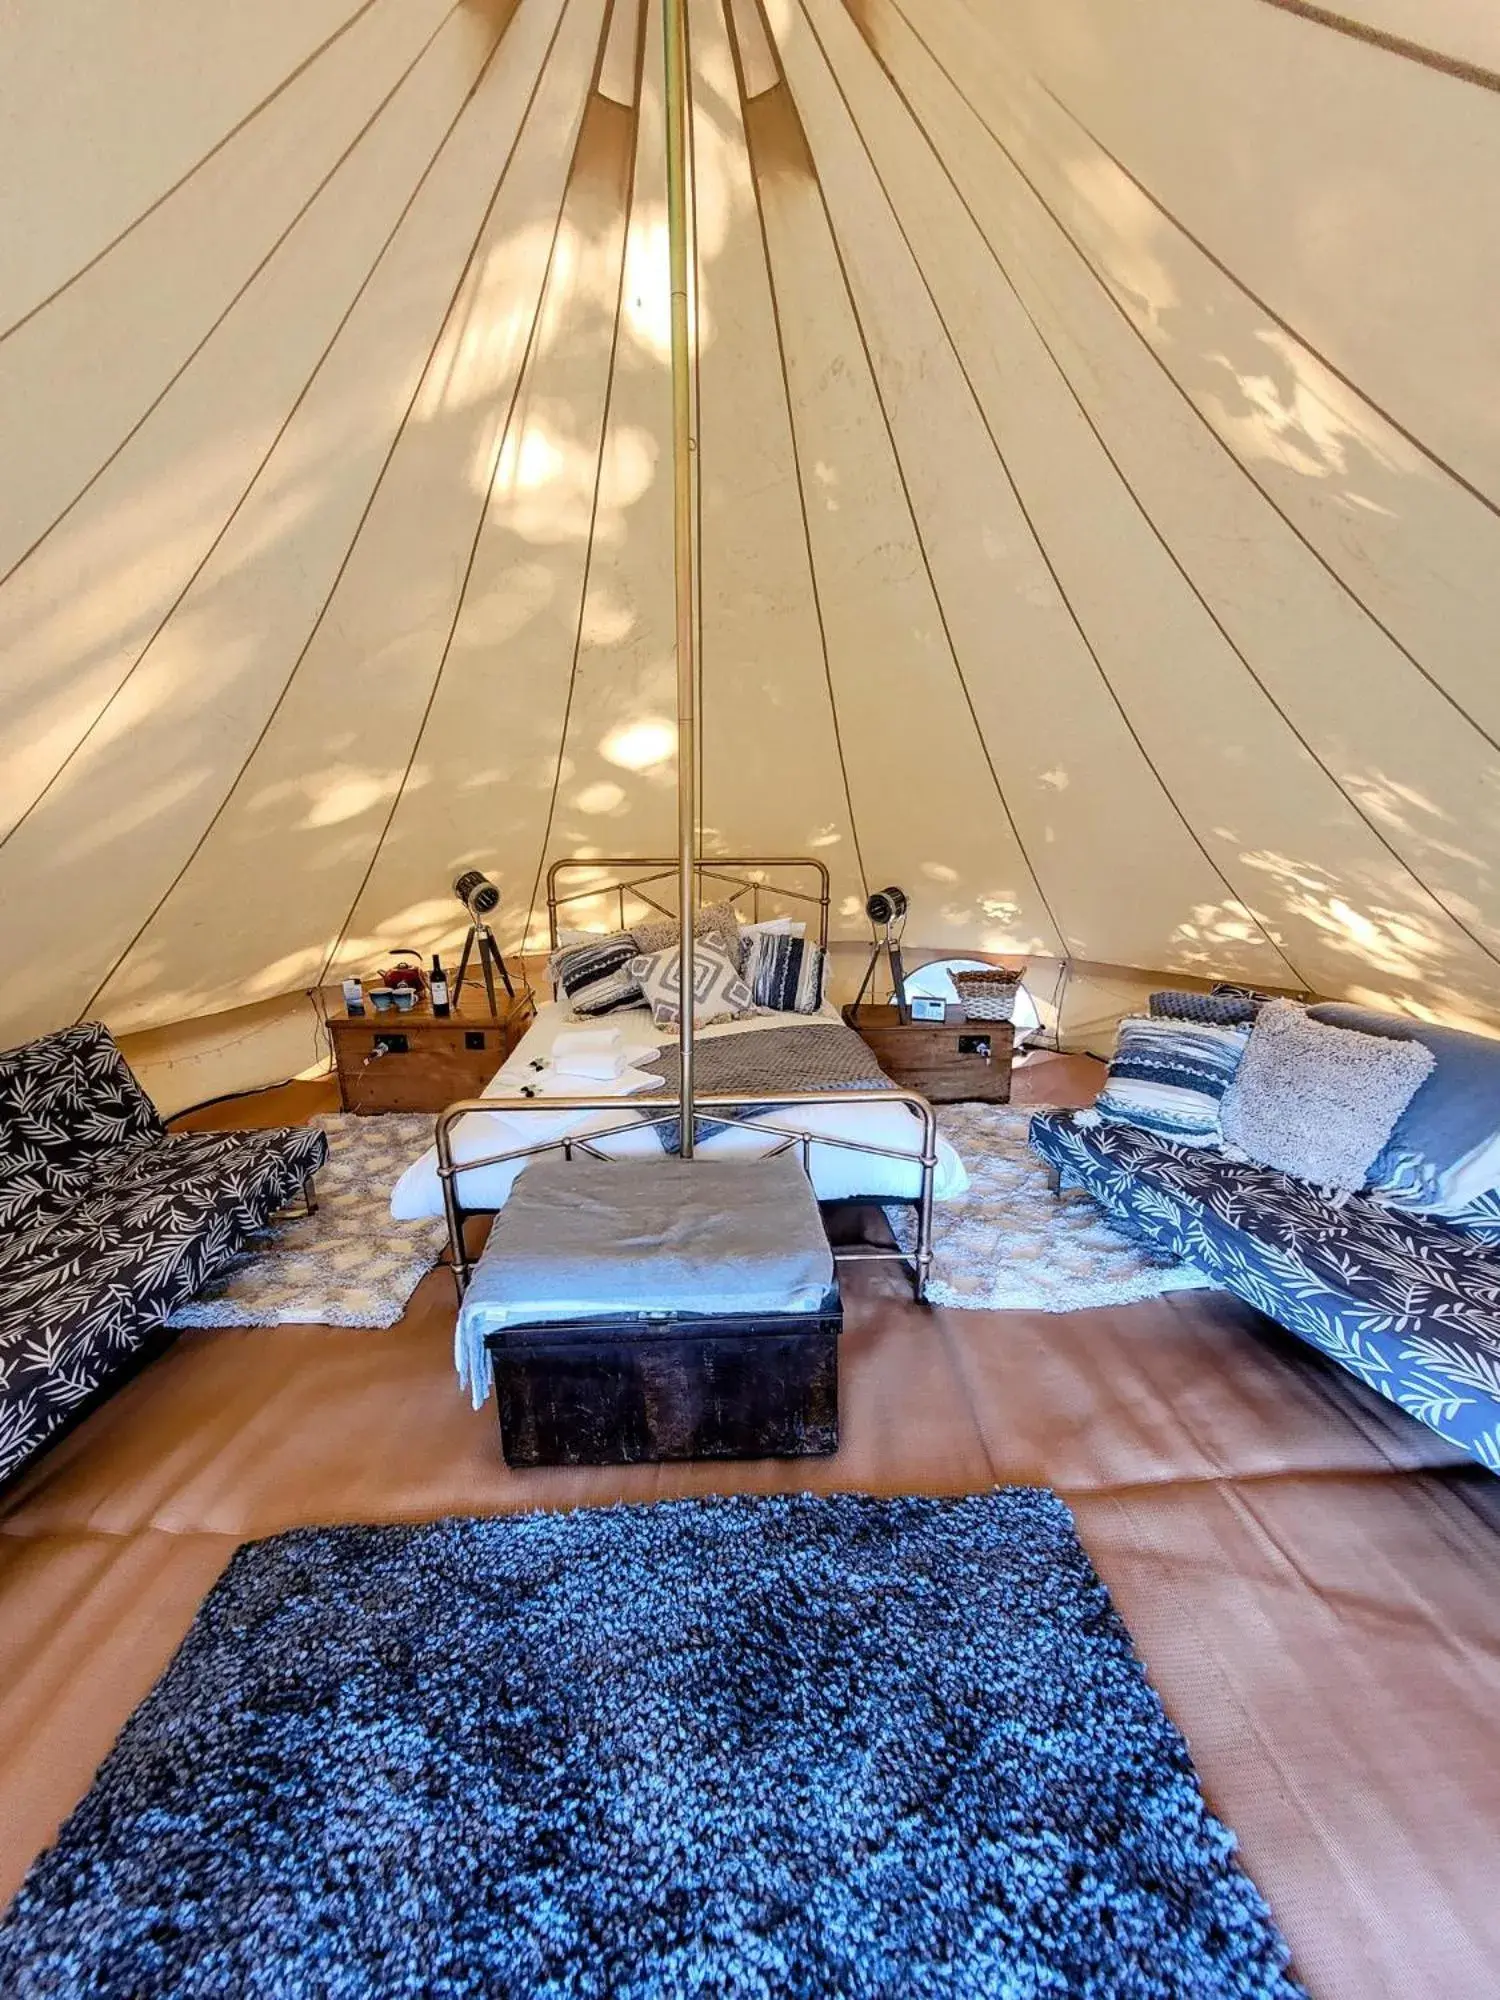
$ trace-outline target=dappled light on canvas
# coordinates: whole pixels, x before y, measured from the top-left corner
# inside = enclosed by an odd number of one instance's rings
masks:
[[[634,772],[642,772],[665,763],[675,755],[676,735],[675,727],[666,721],[648,718],[613,731],[600,745],[601,754],[610,762]]]
[[[905,883],[913,945],[1027,953],[1328,991],[1381,990],[1485,1020],[1499,1007],[1500,519],[1487,460],[1495,425],[1472,397],[1486,266],[1449,257],[1413,183],[1387,200],[1384,158],[1318,181],[1297,236],[1291,166],[1317,121],[1271,118],[1257,154],[1195,174],[1109,76],[1136,59],[1102,15],[873,0],[734,0],[695,22],[691,79],[697,244],[692,286],[704,824],[716,849],[827,854],[837,937],[857,941],[870,885]],[[32,484],[42,432],[0,471],[0,892],[48,977],[3,986],[17,1034],[59,1005],[137,1029],[300,991],[384,948],[453,934],[435,885],[473,863],[501,886],[503,936],[534,943],[545,865],[565,852],[659,851],[675,837],[669,307],[660,27],[651,9],[531,0],[383,50],[388,98],[366,131],[316,66],[208,172],[264,185],[269,217],[253,251],[206,229],[193,177],[0,351],[0,392],[23,413],[31,385],[67,417],[67,458]],[[1188,117],[1185,77],[1204,51],[1195,26],[1158,86],[1163,114]],[[102,375],[84,301],[128,344],[128,383]],[[1479,133],[1457,121],[1431,145],[1479,161]],[[1314,250],[1336,240],[1342,297],[1320,291]],[[337,60],[371,92],[375,75],[354,41]],[[197,318],[173,331],[174,268]],[[352,149],[337,169],[323,88]]]

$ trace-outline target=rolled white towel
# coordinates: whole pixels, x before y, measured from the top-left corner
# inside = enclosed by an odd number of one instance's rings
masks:
[[[564,1058],[604,1056],[621,1050],[624,1044],[624,1036],[618,1027],[585,1028],[577,1027],[564,1027],[559,1030],[554,1040],[551,1052],[554,1063],[559,1065]]]
[[[561,1076],[594,1081],[612,1081],[631,1067],[631,1056],[622,1045],[610,1049],[554,1051],[551,1067],[554,1073]]]

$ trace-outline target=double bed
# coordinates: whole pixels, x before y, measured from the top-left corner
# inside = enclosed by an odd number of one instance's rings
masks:
[[[918,1209],[915,1290],[922,1296],[931,1256],[931,1203],[963,1191],[968,1177],[924,1098],[894,1086],[826,1000],[815,1014],[770,1012],[697,1030],[697,1152],[704,1158],[752,1158],[797,1149],[819,1201],[847,1199],[910,1202]],[[462,1226],[469,1215],[499,1211],[529,1161],[559,1151],[615,1159],[659,1156],[677,1143],[675,1034],[657,1028],[645,1006],[612,1012],[602,1021],[621,1030],[636,1065],[667,1072],[660,1087],[623,1096],[602,1085],[568,1085],[549,1068],[558,1033],[576,1022],[566,1003],[556,998],[538,1005],[533,1023],[478,1099],[462,1100],[439,1115],[434,1145],[399,1179],[390,1206],[397,1221],[447,1215],[460,1296],[470,1273]],[[622,931],[647,917],[671,916],[677,864],[666,858],[555,862],[548,876],[549,939],[555,951],[564,934],[563,916],[578,909],[596,927],[603,913]],[[827,949],[829,873],[817,859],[726,859],[699,864],[701,893],[732,902],[749,924],[796,911]],[[901,1251],[860,1244],[842,1254],[864,1258],[901,1258]]]

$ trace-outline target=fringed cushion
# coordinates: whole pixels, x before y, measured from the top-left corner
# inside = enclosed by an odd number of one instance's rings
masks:
[[[737,963],[716,945],[704,939],[695,945],[693,968],[694,990],[694,1022],[699,1027],[739,1018],[753,1011],[750,989],[738,971]],[[644,993],[657,1027],[667,1029],[679,1026],[681,1018],[680,963],[677,945],[633,958],[629,971]]]

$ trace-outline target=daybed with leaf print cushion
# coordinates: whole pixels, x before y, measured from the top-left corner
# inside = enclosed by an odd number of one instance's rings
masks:
[[[1500,1250],[1437,1219],[1394,1211],[1358,1193],[1335,1204],[1306,1183],[1214,1150],[1175,1145],[1122,1122],[1080,1126],[1071,1112],[1044,1112],[1031,1120],[1030,1143],[1067,1186],[1080,1186],[1136,1236],[1175,1258],[1185,1260],[1311,1344],[1493,1471],[1500,1471]]]
[[[175,1307],[223,1271],[277,1210],[304,1191],[327,1157],[327,1139],[313,1128],[170,1135],[103,1025],[83,1024],[0,1054],[0,1480],[12,1474],[66,1426],[74,1412],[114,1377],[127,1372]]]

